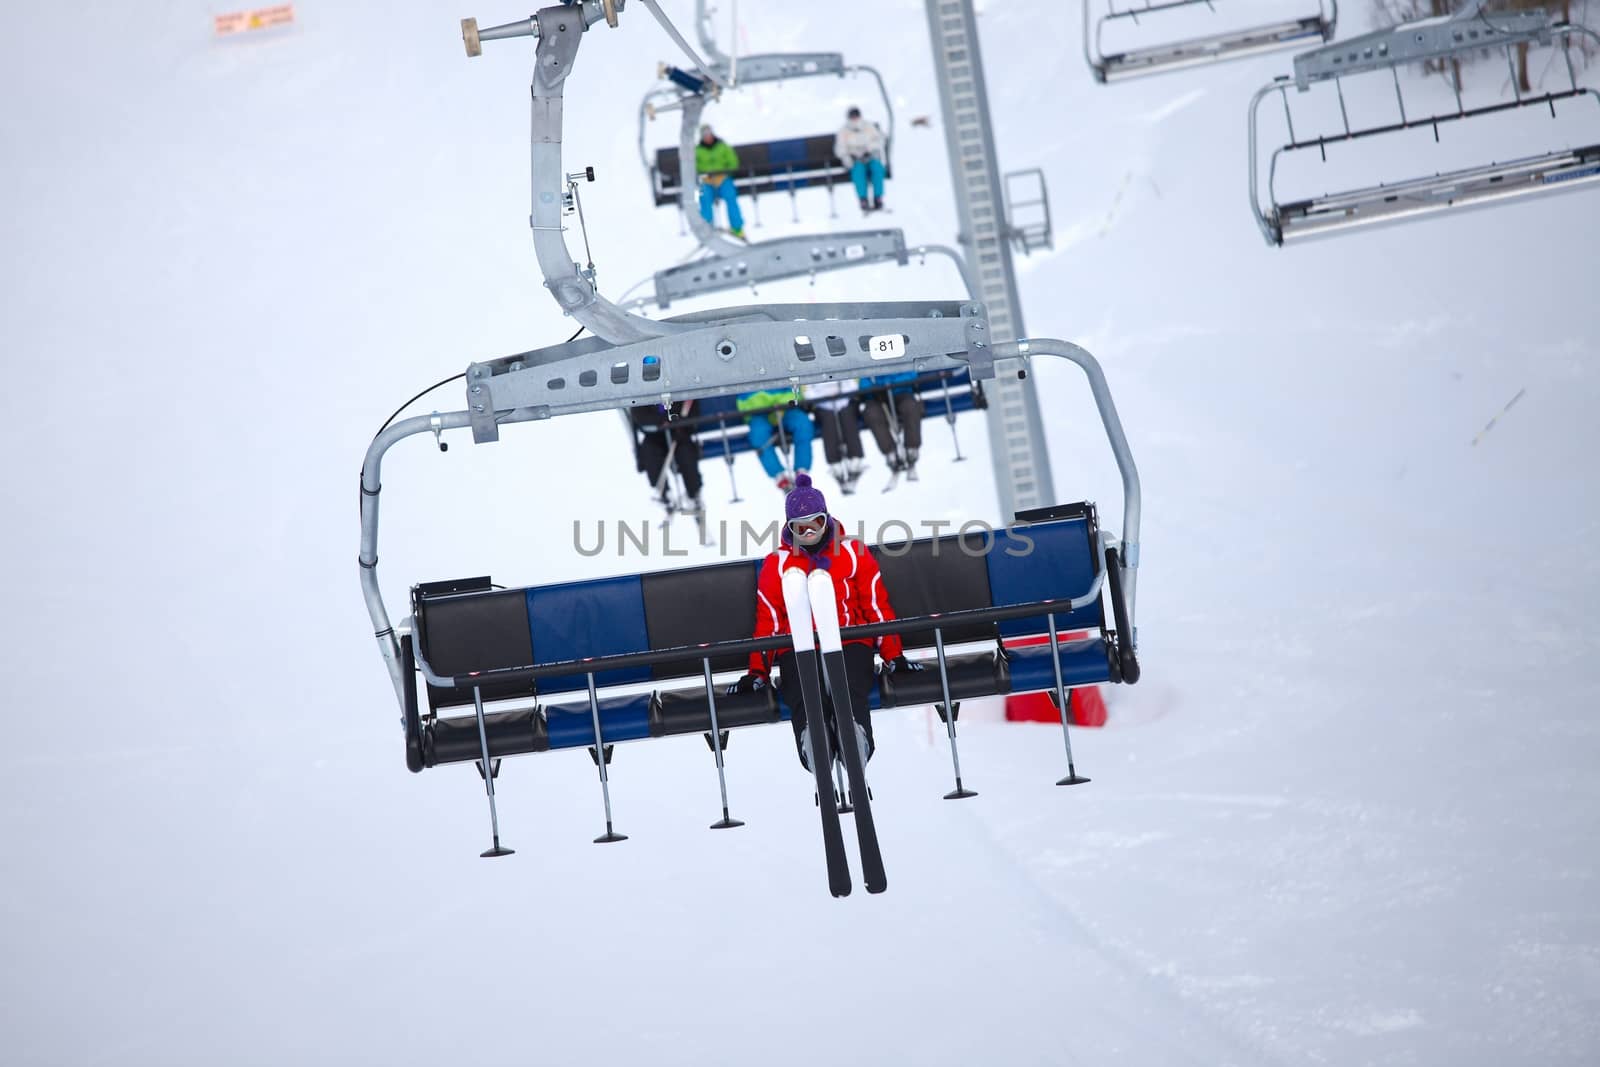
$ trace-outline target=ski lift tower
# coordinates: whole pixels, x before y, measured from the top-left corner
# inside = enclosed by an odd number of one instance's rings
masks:
[[[976,286],[975,297],[986,305],[992,338],[997,342],[1025,337],[1003,203],[1003,194],[980,54],[975,16],[971,0],[925,0],[961,230],[960,239]],[[1034,381],[1018,375],[1019,361],[996,361],[997,377],[987,385],[990,395],[988,427],[1002,518],[1049,503],[1054,499],[1052,478]]]

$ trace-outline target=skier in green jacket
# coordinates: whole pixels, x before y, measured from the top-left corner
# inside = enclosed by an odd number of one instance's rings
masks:
[[[714,202],[721,198],[726,204],[730,231],[733,237],[742,238],[744,234],[742,213],[737,202],[737,194],[732,174],[739,168],[738,156],[733,147],[717,137],[709,125],[701,125],[700,140],[695,151],[696,167],[699,178],[699,206],[702,217],[709,223],[714,223]]]

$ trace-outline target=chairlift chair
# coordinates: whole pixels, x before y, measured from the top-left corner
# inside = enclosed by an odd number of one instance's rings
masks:
[[[1582,107],[1587,97],[1600,107],[1600,92],[1580,82],[1568,48],[1574,36],[1600,42],[1595,32],[1582,25],[1557,22],[1543,8],[1489,15],[1481,11],[1485,0],[1471,0],[1453,15],[1407,23],[1295,56],[1293,76],[1281,76],[1253,95],[1249,115],[1250,206],[1268,244],[1274,245],[1463,208],[1480,207],[1541,194],[1570,191],[1600,182],[1600,123],[1580,145],[1280,203],[1275,188],[1280,158],[1314,150],[1326,161],[1331,147],[1429,128],[1437,144],[1442,128],[1492,115],[1520,114],[1531,118],[1542,110],[1555,120],[1559,103]],[[1487,49],[1503,50],[1512,69],[1513,100],[1467,105],[1458,82],[1454,85],[1456,108],[1445,113],[1414,115],[1407,108],[1398,69],[1407,64],[1446,59]],[[1392,78],[1399,119],[1366,126],[1351,126],[1342,79],[1385,73]],[[1560,47],[1569,79],[1564,89],[1526,94],[1519,87],[1511,50],[1517,45]],[[1297,136],[1288,90],[1292,85],[1300,94],[1331,82],[1338,99],[1342,128],[1331,135]],[[1288,140],[1271,153],[1263,191],[1259,153],[1260,105],[1273,92],[1282,99]]]
[[[1053,230],[1047,185],[1043,171],[1039,167],[1005,173],[1003,180],[1008,230],[1012,244],[1018,252],[1026,255],[1037,249],[1053,249]]]
[[[969,296],[973,290],[959,254],[944,246],[924,245],[909,250],[902,231],[894,228],[787,237],[747,244],[723,236],[698,215],[685,174],[692,174],[697,129],[706,103],[746,84],[861,73],[872,77],[885,117],[885,175],[892,173],[894,110],[880,74],[873,67],[847,64],[839,53],[727,55],[716,48],[704,0],[697,0],[696,24],[707,59],[690,70],[661,64],[657,74],[671,83],[649,92],[640,106],[638,148],[657,206],[675,205],[707,256],[656,273],[654,303],[665,310],[673,301],[849,267],[886,262],[906,265],[909,255],[948,255],[962,274]],[[796,191],[808,187],[832,188],[850,182],[850,169],[833,155],[833,132],[737,145],[741,166],[731,179],[738,191],[751,197],[758,213],[761,193],[788,192],[797,222]],[[658,150],[652,160],[645,148],[646,122],[669,112],[680,111],[679,144]]]
[[[960,254],[943,245],[921,245],[909,250],[902,230],[891,228],[784,237],[747,244],[720,236],[695,210],[687,184],[678,179],[673,188],[683,218],[708,255],[655,273],[655,304],[664,309],[675,300],[755,286],[765,282],[811,276],[838,269],[887,262],[905,265],[913,253],[923,259],[930,253],[949,257],[960,272],[969,296],[975,291]],[[832,159],[832,135],[789,142],[772,142],[757,146],[766,153],[766,161],[753,169],[749,182],[770,182],[774,189],[787,182],[793,187],[814,180],[832,181],[829,171],[811,168],[801,172],[779,171],[771,161],[773,147],[785,144],[815,144]],[[672,107],[681,112],[680,137],[673,174],[680,175],[693,169],[693,140],[707,98],[701,93],[683,93]],[[659,180],[667,168],[657,167],[653,181]]]
[[[729,729],[781,719],[773,692],[725,697],[713,678],[751,652],[791,646],[796,638],[749,638],[754,572],[751,562],[505,590],[483,577],[412,586],[410,616],[392,623],[378,579],[378,521],[384,457],[393,444],[416,434],[468,431],[478,445],[497,441],[504,427],[579,413],[732,395],[778,384],[794,386],[909,367],[923,373],[963,372],[982,382],[1040,355],[1066,359],[1085,372],[1123,482],[1122,537],[1100,527],[1093,505],[1068,505],[1015,516],[1026,530],[981,558],[924,544],[918,553],[933,570],[896,580],[905,604],[899,621],[845,629],[844,638],[898,632],[932,637],[936,668],[922,678],[879,681],[877,703],[887,707],[936,703],[947,726],[957,784],[949,799],[976,795],[963,787],[954,731],[960,696],[1024,690],[1054,692],[1061,709],[1069,785],[1087,781],[1074,770],[1066,708],[1068,687],[1139,679],[1134,612],[1141,502],[1138,475],[1102,370],[1090,354],[1065,341],[992,339],[983,304],[950,302],[757,305],[693,313],[658,321],[626,313],[595,291],[593,269],[579,269],[562,237],[563,176],[560,97],[585,30],[603,18],[612,23],[620,2],[589,0],[542,10],[525,21],[480,30],[473,19],[462,23],[469,56],[486,40],[537,36],[531,130],[535,250],[552,297],[595,336],[468,366],[464,410],[405,419],[383,427],[367,449],[361,473],[360,580],[376,640],[398,700],[409,770],[462,761],[478,765],[488,796],[492,844],[483,856],[503,856],[494,790],[504,756],[566,748],[586,749],[597,767],[605,810],[604,843],[626,839],[614,827],[607,771],[619,742],[701,732],[715,755],[723,817],[712,828],[732,827],[722,757]],[[989,651],[964,659],[945,647],[975,625],[998,635]],[[815,766],[825,836],[832,818],[830,759]],[[1019,632],[1049,632],[1049,646],[1007,650],[998,640]],[[1060,637],[1061,629],[1092,631],[1083,639]],[[847,749],[854,790],[861,778]]]
[[[1106,0],[1106,13],[1095,18],[1090,10],[1098,0],[1084,0],[1084,54],[1096,81],[1101,83],[1245,57],[1286,48],[1314,37],[1327,41],[1333,39],[1337,21],[1337,0],[1317,0],[1317,12],[1279,19],[1263,24],[1163,42],[1157,44],[1107,53],[1101,47],[1104,29],[1150,25],[1154,28],[1170,24],[1175,16],[1204,9],[1214,16],[1226,14],[1230,0],[1127,0],[1120,9],[1116,0]]]

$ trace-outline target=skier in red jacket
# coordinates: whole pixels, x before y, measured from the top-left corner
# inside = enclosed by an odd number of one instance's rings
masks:
[[[782,535],[783,547],[765,557],[759,575],[753,637],[761,638],[790,633],[782,586],[783,573],[796,568],[807,575],[818,568],[830,572],[842,627],[894,620],[895,615],[877,562],[862,543],[845,535],[841,524],[828,513],[825,497],[812,483],[808,474],[801,473],[785,501],[786,521]],[[843,645],[857,740],[865,762],[875,749],[868,701],[875,681],[874,651],[883,657],[885,672],[923,670],[922,665],[904,658],[901,639],[892,634],[876,639],[850,638]],[[792,665],[793,649],[781,649],[775,652],[751,654],[750,671],[727,692],[756,691],[768,684],[773,666],[779,669],[779,693],[792,712],[792,723],[802,764],[810,770],[810,747],[799,675]],[[825,714],[833,716],[832,698],[824,696]]]

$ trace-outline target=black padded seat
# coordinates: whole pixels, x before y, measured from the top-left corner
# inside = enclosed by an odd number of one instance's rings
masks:
[[[526,590],[483,590],[431,595],[421,589],[414,602],[422,653],[430,666],[440,675],[451,676],[477,671],[518,667],[533,662]],[[436,709],[474,704],[473,689],[464,687],[436,687],[430,684],[426,688],[430,706]],[[481,690],[484,701],[532,697],[536,689],[532,679],[484,685]]]
[[[907,617],[992,607],[989,574],[985,556],[990,544],[982,533],[975,533],[964,536],[954,534],[932,539],[875,546],[871,550],[879,566],[896,616]],[[945,645],[999,639],[996,623],[984,622],[952,627],[942,632]],[[933,649],[936,642],[932,630],[901,636],[906,649]]]
[[[702,686],[693,690],[657,693],[651,705],[649,723],[651,737],[690,733],[708,733],[711,729],[710,707]],[[726,694],[719,692],[716,697],[717,725],[720,730],[778,722],[781,718],[780,708],[773,686],[767,686],[755,693]]]
[[[952,700],[989,696],[1009,693],[1011,689],[1010,667],[1007,658],[994,653],[979,653],[947,657],[947,670]],[[936,661],[927,660],[923,671],[908,673],[902,672],[880,673],[878,679],[879,703],[883,708],[943,703],[944,693]]]
[[[539,707],[486,714],[484,726],[491,757],[547,751],[550,747],[545,715]],[[425,725],[423,747],[425,766],[482,759],[482,746],[475,715],[435,720]]]
[[[873,551],[890,592],[895,615],[908,617],[990,607],[992,603],[988,568],[984,554],[993,547],[983,533],[972,533],[875,547]],[[945,645],[979,641],[995,641],[995,651],[946,657],[952,700],[1009,692],[1009,665],[999,653],[999,632],[994,622],[957,625],[942,632]],[[935,660],[924,660],[926,670],[911,674],[879,674],[879,703],[883,708],[943,702],[943,691]],[[932,631],[901,635],[907,650],[936,648],[936,640]]]
[[[641,575],[641,589],[649,646],[652,650],[722,641],[748,639],[753,635],[757,597],[757,563],[748,559],[733,562]],[[704,675],[700,659],[651,665],[651,678],[661,680]],[[711,657],[713,673],[745,669],[749,656],[735,653]]]

